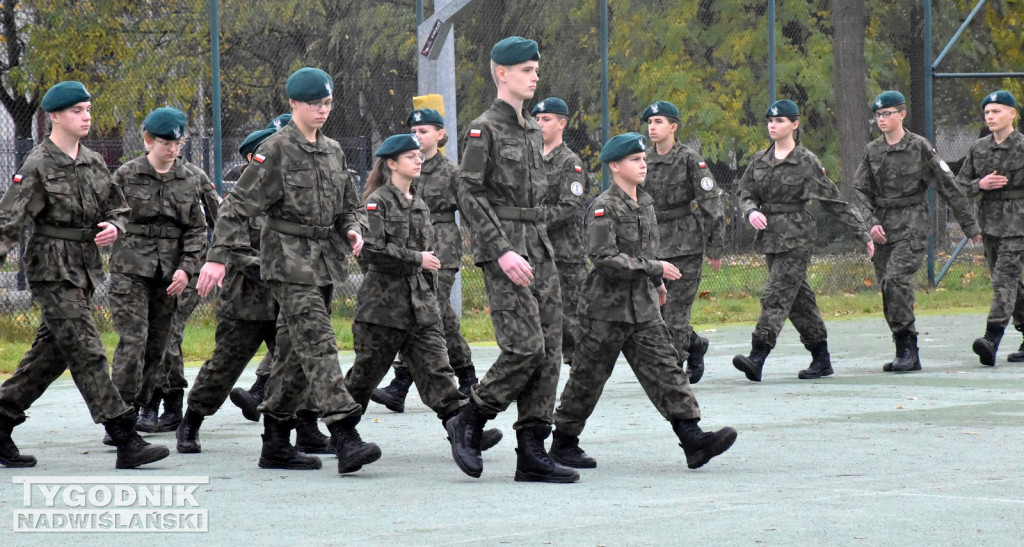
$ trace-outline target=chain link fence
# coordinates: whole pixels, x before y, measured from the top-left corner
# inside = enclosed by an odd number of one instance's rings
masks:
[[[677,137],[701,150],[719,184],[728,191],[728,259],[720,272],[705,271],[701,295],[719,298],[758,296],[766,274],[761,256],[752,251],[753,231],[737,212],[736,185],[752,154],[769,145],[763,114],[769,103],[768,2],[747,0],[616,0],[609,3],[610,132],[646,131],[638,115],[654,100],[671,100],[683,115]],[[365,2],[304,2],[296,0],[223,0],[219,2],[224,189],[242,161],[236,150],[244,136],[290,108],[282,87],[290,72],[304,65],[321,67],[335,77],[335,107],[323,131],[340,142],[359,181],[371,169],[372,151],[386,136],[410,130],[404,124],[417,90],[416,2],[412,0]],[[84,13],[70,3],[4,4],[6,36],[19,36],[24,50],[49,60],[39,22],[83,32],[85,17],[131,46],[107,54],[125,56],[112,72],[109,59],[93,68],[83,56],[68,57],[69,72],[31,74],[22,66],[5,65],[0,122],[0,191],[5,191],[22,156],[44,137],[43,116],[36,110],[43,90],[62,78],[80,78],[94,91],[98,130],[85,143],[102,154],[112,170],[142,150],[137,124],[153,105],[171,104],[188,112],[193,127],[185,158],[213,173],[208,0],[167,0],[158,12],[117,8],[118,2],[86,3],[111,13]],[[837,1],[778,2],[776,15],[777,97],[793,99],[801,105],[801,142],[819,156],[845,195],[866,141],[879,135],[871,122],[870,99],[884,89],[900,89],[908,98],[908,129],[924,135],[924,51],[921,2]],[[488,69],[490,47],[504,36],[521,35],[540,42],[542,75],[535,100],[555,95],[567,101],[571,112],[565,139],[599,180],[601,136],[601,50],[599,1],[554,0],[476,0],[454,17],[457,134],[492,102],[495,93]],[[935,145],[954,170],[983,127],[979,101],[990,89],[1005,88],[1024,98],[1022,81],[943,79],[934,86]],[[819,231],[810,280],[816,291],[832,294],[871,290],[875,285],[871,264],[845,229],[815,205],[812,209]],[[1007,14],[1018,13],[1011,27],[1020,30],[1022,1],[1006,0],[989,7],[971,25],[946,62],[951,69],[975,72],[1013,68],[1002,64],[1021,61],[1021,33],[1006,32]],[[34,320],[16,249],[0,273],[0,314],[19,322]],[[987,282],[979,244],[968,244],[942,283],[952,288]],[[949,258],[963,233],[940,199],[934,214],[936,270]],[[940,48],[974,5],[970,0],[935,3],[933,48]],[[463,265],[463,313],[481,312],[486,306],[482,277],[467,253]],[[360,274],[354,264],[349,284],[336,290],[336,313],[350,314]],[[156,49],[162,52],[156,68],[134,58]],[[211,302],[202,303],[194,318],[212,318]],[[145,103],[125,106],[121,98],[146,96]],[[424,1],[423,11],[430,16],[435,2]],[[10,41],[0,47],[13,60]],[[924,267],[918,283],[929,285]]]

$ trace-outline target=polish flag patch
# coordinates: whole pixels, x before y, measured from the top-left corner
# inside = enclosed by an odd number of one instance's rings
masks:
[[[19,174],[15,174],[12,178],[12,182],[15,183],[21,183],[23,180],[23,175]]]
[[[266,160],[266,157],[260,154],[256,154],[253,156],[253,160],[261,164]]]
[[[937,155],[938,153],[936,148],[932,148],[931,151],[934,155]]]
[[[582,167],[578,165],[574,165],[574,171],[578,173],[581,173],[582,171]]]
[[[369,211],[376,211],[378,208],[378,204],[373,202],[371,202],[366,204],[366,210]]]
[[[481,137],[482,133],[480,129],[471,129],[469,133],[469,136],[473,138],[477,138]]]
[[[594,217],[603,217],[605,214],[605,209],[601,208],[602,209],[596,209],[594,212]]]
[[[825,167],[823,165],[821,168],[822,173],[826,175],[827,175],[827,171]]]
[[[700,161],[698,164],[699,168],[704,169],[708,166],[706,164],[704,161]]]

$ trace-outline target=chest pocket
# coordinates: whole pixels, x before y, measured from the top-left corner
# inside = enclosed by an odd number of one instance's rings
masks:
[[[285,182],[288,186],[300,188],[309,188],[313,187],[315,179],[315,174],[311,167],[307,164],[294,164],[288,166],[285,175]]]
[[[396,217],[390,217],[384,219],[384,227],[388,242],[403,247],[407,246],[410,234],[410,222],[408,218]]]
[[[639,220],[636,215],[623,215],[619,220],[616,226],[616,234],[619,251],[630,256],[636,256],[641,244]]]
[[[680,176],[673,176],[672,179],[665,182],[667,194],[669,196],[668,205],[677,207],[689,204],[695,198],[693,189],[691,185],[688,171],[684,164],[680,172]]]
[[[919,180],[921,177],[922,166],[921,159],[902,156],[894,159],[899,162],[898,171],[901,179],[905,180]]]
[[[66,173],[62,171],[45,174],[44,185],[50,206],[46,214],[48,218],[56,222],[64,223],[72,221],[72,213],[78,211],[82,208],[73,192]]]
[[[508,161],[521,163],[524,160],[522,146],[519,139],[502,139],[499,149],[499,153],[501,157]]]
[[[127,203],[131,209],[131,219],[134,221],[148,219],[159,214],[161,208],[157,198],[156,188],[148,181],[144,179],[128,179],[125,184],[123,190]]]

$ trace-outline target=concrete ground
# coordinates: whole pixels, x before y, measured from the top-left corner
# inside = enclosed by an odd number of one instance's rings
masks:
[[[810,361],[795,332],[788,325],[769,360],[762,384],[751,383],[731,366],[731,355],[749,350],[750,326],[731,326],[701,332],[711,339],[707,374],[695,388],[707,429],[730,425],[740,431],[735,447],[700,470],[690,471],[670,427],[650,405],[625,362],[621,360],[580,443],[599,462],[597,469],[581,471],[582,481],[571,485],[514,483],[514,407],[489,424],[503,429],[506,438],[486,455],[481,479],[466,477],[454,466],[441,424],[412,392],[406,413],[397,415],[373,404],[359,427],[364,439],[380,444],[384,457],[356,474],[338,476],[334,457],[326,457],[320,471],[274,471],[257,469],[261,426],[244,420],[230,403],[202,426],[203,454],[183,456],[173,450],[173,434],[150,435],[149,440],[172,446],[170,458],[140,470],[114,471],[114,450],[100,445],[101,427],[93,424],[71,380],[58,380],[30,411],[31,419],[13,435],[23,452],[35,455],[41,463],[33,469],[0,469],[0,541],[1,545],[86,544],[144,540],[150,546],[198,540],[214,545],[452,544],[601,545],[687,544],[702,545],[1022,545],[1024,537],[1024,366],[1004,362],[1021,341],[1014,331],[1006,337],[997,368],[979,366],[969,344],[983,332],[984,317],[977,315],[926,316],[920,319],[923,372],[899,375],[880,372],[882,363],[893,353],[881,318],[829,321],[835,376],[817,381],[799,381],[795,374]],[[210,531],[204,534],[48,534],[11,532],[13,511],[24,508],[21,487],[11,477],[28,475],[154,477],[209,476],[194,496],[208,515]],[[477,346],[473,351],[480,370],[497,356],[494,346]],[[254,364],[239,383],[249,386]],[[341,356],[346,370],[353,355]]]

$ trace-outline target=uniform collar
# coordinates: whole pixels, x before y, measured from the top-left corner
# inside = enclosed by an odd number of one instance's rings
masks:
[[[665,154],[661,155],[657,154],[657,147],[652,143],[648,149],[647,164],[670,163],[671,161],[676,155],[679,149],[681,149],[683,145],[680,141],[676,140],[671,148]]]
[[[611,193],[625,203],[630,209],[635,211],[643,206],[653,203],[653,199],[639,187],[637,189],[637,200],[635,200],[627,194],[617,185],[613,183],[609,189]]]
[[[72,158],[62,150],[51,140],[47,137],[43,142],[44,147],[56,164],[60,167],[65,167],[75,164],[76,160]],[[79,149],[78,158],[81,159],[83,155],[82,153],[83,147],[79,142]]]
[[[168,172],[163,174],[156,172],[148,160],[144,152],[138,159],[138,166],[136,172],[140,174],[146,174],[157,180],[167,180],[173,178],[179,178],[183,179],[187,177],[187,170],[184,165],[184,160],[180,157],[175,160]]]
[[[515,121],[517,126],[524,127],[529,127],[531,118],[525,108],[521,109],[521,111],[517,113],[513,106],[500,98],[496,98],[492,104],[492,108],[494,108],[510,119]]]
[[[802,145],[798,144],[795,147],[787,156],[787,157],[781,160],[777,160],[774,155],[775,142],[767,149],[759,160],[769,165],[776,165],[787,164],[797,165],[800,163],[799,159],[803,153],[803,149]]]
[[[1002,143],[996,144],[994,139],[994,135],[990,134],[987,138],[989,138],[994,149],[1009,148],[1016,146],[1023,142],[1024,142],[1024,136],[1016,128]]]
[[[421,179],[424,174],[429,174],[433,172],[437,167],[441,165],[440,161],[445,161],[444,155],[439,151],[434,156],[429,159],[425,160],[421,166]]]
[[[412,200],[408,200],[402,192],[395,186],[393,182],[389,180],[384,187],[394,197],[394,201],[403,209],[409,209],[412,205]],[[415,197],[415,191],[413,187],[411,187],[410,192]]]
[[[312,154],[325,152],[321,145],[323,144],[324,136],[321,129],[316,129],[316,144],[310,143],[298,129],[294,123],[290,123],[278,132],[284,135],[305,151]]]
[[[554,158],[561,153],[563,149],[568,150],[567,145],[563,142],[553,149],[547,154],[543,156],[543,160],[547,162],[551,161]]]

